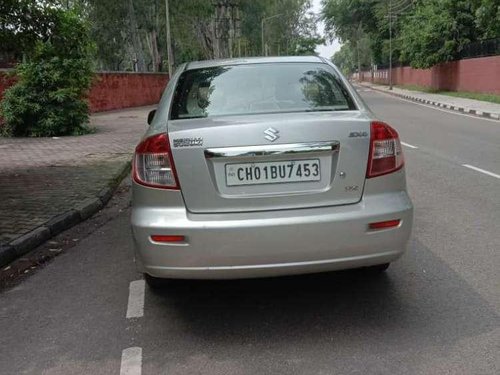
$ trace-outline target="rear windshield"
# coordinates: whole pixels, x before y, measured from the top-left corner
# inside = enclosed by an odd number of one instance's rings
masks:
[[[275,63],[273,64],[256,64],[213,67],[186,71],[180,77],[174,95],[171,119],[203,118],[213,116],[267,113],[318,111],[340,111],[356,109],[352,99],[334,70],[325,64],[317,63]]]

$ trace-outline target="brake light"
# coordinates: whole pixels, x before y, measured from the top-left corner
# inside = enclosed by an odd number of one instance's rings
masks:
[[[369,178],[380,176],[396,171],[403,167],[404,163],[404,159],[401,145],[397,131],[385,123],[376,121],[371,123],[371,133],[369,157],[366,177]]]
[[[146,138],[136,147],[133,164],[133,177],[134,181],[142,185],[158,188],[179,190],[179,185],[170,147],[169,140],[167,134],[162,133]]]

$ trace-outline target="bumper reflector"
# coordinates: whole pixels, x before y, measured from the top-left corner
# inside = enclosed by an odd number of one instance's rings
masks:
[[[393,227],[397,227],[400,224],[401,220],[399,219],[395,220],[385,221],[382,222],[370,223],[369,226],[370,229],[385,229]]]
[[[180,235],[152,235],[151,238],[152,241],[157,242],[183,242],[185,241],[185,237]]]

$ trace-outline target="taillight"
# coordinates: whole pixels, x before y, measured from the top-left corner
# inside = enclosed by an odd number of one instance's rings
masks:
[[[404,164],[404,159],[401,145],[398,134],[395,130],[385,123],[376,121],[371,123],[371,132],[370,147],[367,171],[366,176],[368,178],[384,175],[399,170]]]
[[[399,225],[401,221],[400,219],[395,219],[397,220],[392,220],[379,222],[371,223],[369,224],[369,228],[372,229],[378,230],[379,229],[386,229],[394,227],[399,226]]]
[[[179,186],[171,151],[168,136],[163,133],[146,138],[136,147],[133,165],[133,175],[134,181],[142,185],[158,188],[169,189],[179,189]]]
[[[179,242],[183,242],[185,241],[185,237],[181,235],[151,235],[151,239],[156,242],[168,243]]]

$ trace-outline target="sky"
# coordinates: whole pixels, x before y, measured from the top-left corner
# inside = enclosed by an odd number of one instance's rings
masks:
[[[334,53],[340,49],[340,45],[338,40],[334,40],[331,44],[328,40],[325,45],[317,46],[316,51],[320,56],[327,58],[331,58]],[[319,15],[321,11],[321,0],[312,0],[312,10],[315,14]],[[322,37],[324,35],[324,26],[321,21],[318,25],[318,31]]]

